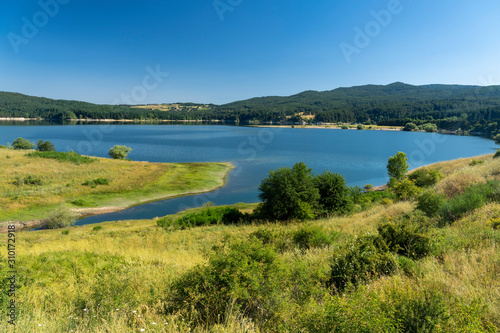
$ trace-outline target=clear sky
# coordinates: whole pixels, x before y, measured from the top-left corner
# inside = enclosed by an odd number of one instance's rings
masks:
[[[386,84],[398,81],[416,85],[434,83],[483,85],[500,83],[500,1],[496,0],[374,0],[368,1],[298,0],[2,0],[0,6],[0,90],[61,99],[70,99],[109,104],[130,102],[134,104],[172,102],[224,103],[258,96],[289,95],[306,90],[329,90],[340,87],[368,84]]]

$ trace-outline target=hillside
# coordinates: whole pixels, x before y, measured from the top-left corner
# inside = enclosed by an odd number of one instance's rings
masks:
[[[442,225],[415,210],[415,201],[384,201],[367,205],[353,214],[302,222],[207,226],[169,232],[157,226],[156,220],[108,222],[66,229],[16,233],[18,248],[16,264],[18,275],[16,301],[18,306],[17,331],[29,332],[225,332],[497,332],[500,328],[500,251],[500,203],[492,202],[470,210],[455,222]],[[431,191],[457,195],[468,186],[499,178],[500,161],[490,155],[435,164],[427,168],[439,168],[445,176]],[[393,247],[397,252],[379,252],[374,245],[378,234],[391,229],[380,225],[409,227],[392,244],[426,244],[426,249]],[[331,286],[331,280],[338,278],[334,270],[347,258],[351,258],[345,268],[354,282],[342,288]],[[378,272],[368,270],[372,262],[386,262]],[[1,300],[0,312],[4,317],[8,299],[4,296]],[[0,329],[5,332],[14,332],[3,319]],[[0,239],[0,246],[6,249],[7,237]],[[248,210],[251,206],[238,204],[237,208]]]
[[[177,121],[188,120],[209,121],[213,120],[251,124],[267,123],[282,124],[298,123],[303,121],[309,123],[361,123],[373,125],[402,126],[409,122],[413,122],[417,125],[434,124],[440,129],[455,131],[458,130],[490,136],[498,134],[500,117],[500,86],[434,85],[415,86],[397,82],[389,85],[369,85],[346,88],[340,88],[329,91],[307,91],[287,97],[274,96],[254,98],[221,105],[188,103],[130,106],[97,105],[83,102],[54,100],[4,92],[0,92],[0,117],[16,117],[54,119],[95,119]]]

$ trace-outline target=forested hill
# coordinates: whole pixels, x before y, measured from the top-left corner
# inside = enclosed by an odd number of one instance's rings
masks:
[[[496,134],[500,129],[500,86],[434,85],[415,86],[397,82],[389,85],[369,85],[346,88],[340,88],[325,92],[309,91],[286,97],[264,97],[234,102],[222,105],[183,103],[155,106],[123,106],[99,105],[82,102],[33,97],[15,93],[0,92],[0,117],[15,117],[57,119],[130,119],[173,120],[219,120],[243,123],[293,123],[305,121],[311,123],[357,123],[399,126],[412,122],[417,125],[433,124],[442,129],[481,132],[488,135]]]
[[[315,122],[355,122],[360,123],[369,122],[390,125],[404,125],[407,121],[426,122],[455,117],[459,118],[465,113],[469,122],[476,122],[489,121],[500,118],[500,86],[490,86],[486,87],[455,85],[436,85],[414,86],[398,82],[384,86],[380,85],[367,85],[321,92],[313,91],[307,91],[288,97],[264,97],[235,102],[220,106],[218,111],[222,113],[235,113],[266,120],[303,113],[303,115],[314,115]]]

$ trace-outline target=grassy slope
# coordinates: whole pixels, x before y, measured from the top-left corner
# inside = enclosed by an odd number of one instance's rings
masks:
[[[20,287],[17,300],[23,305],[18,323],[18,330],[44,332],[85,331],[91,325],[91,332],[125,332],[132,325],[150,332],[189,332],[181,318],[159,314],[162,308],[161,298],[167,293],[172,280],[191,267],[204,261],[203,254],[228,234],[244,236],[262,227],[257,225],[235,226],[213,226],[167,233],[157,227],[154,220],[100,223],[101,230],[93,230],[97,225],[70,228],[67,235],[57,230],[18,233],[18,273]],[[348,321],[357,329],[360,322],[377,318],[377,314],[369,312],[373,302],[392,302],[396,299],[418,300],[417,296],[430,290],[447,295],[447,301],[455,320],[466,320],[471,312],[482,310],[485,320],[500,328],[500,251],[498,247],[500,231],[491,228],[491,220],[500,218],[500,204],[489,204],[452,225],[434,230],[432,236],[433,255],[416,262],[413,275],[399,274],[379,279],[342,298],[340,303]],[[333,246],[304,252],[286,252],[281,255],[288,262],[301,265],[306,270],[328,271],[332,253],[353,237],[373,232],[382,218],[390,219],[413,209],[414,204],[410,202],[399,202],[384,206],[376,205],[363,212],[348,216],[318,220],[310,223],[323,226],[329,230],[340,232]],[[497,177],[500,170],[500,160],[492,160],[491,155],[478,158],[486,162],[469,167],[470,159],[439,163],[439,167],[448,177],[438,184],[438,190],[445,193],[449,188],[442,185],[451,179],[460,179],[474,175],[476,181]],[[251,322],[239,317],[233,317],[213,332],[258,332]],[[299,228],[303,223],[267,224],[267,228],[277,231],[289,231]],[[293,322],[294,317],[302,315],[302,309],[295,309],[291,306],[286,319]],[[471,323],[468,331],[483,332],[477,323]],[[0,239],[0,248],[5,248],[5,237]],[[0,324],[0,331],[7,326],[4,319]],[[251,206],[240,204],[239,208],[248,210]],[[309,311],[316,305],[307,304]],[[472,304],[463,309],[461,304]]]
[[[107,206],[122,208],[146,201],[164,198],[183,194],[207,191],[223,185],[225,177],[232,166],[228,163],[178,163],[172,164],[124,161],[99,158],[97,162],[79,165],[50,159],[27,157],[25,151],[19,151],[0,149],[0,209],[0,221],[41,219],[57,205],[66,204],[80,212],[91,211],[96,208]],[[42,185],[27,185],[17,186],[12,182],[18,177],[24,178],[30,174],[42,180]],[[105,178],[109,180],[109,185],[100,185],[95,188],[82,185],[85,181],[91,181],[97,178]],[[71,204],[76,201],[77,205]]]

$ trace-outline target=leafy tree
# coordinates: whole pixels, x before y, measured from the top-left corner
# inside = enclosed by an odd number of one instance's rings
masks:
[[[55,148],[53,144],[49,141],[38,140],[36,147],[36,150],[41,151],[55,151]]]
[[[130,147],[125,146],[115,145],[109,150],[108,154],[111,158],[116,159],[125,159],[127,156],[132,150]]]
[[[408,160],[405,153],[401,152],[399,152],[394,156],[389,158],[387,166],[388,174],[390,178],[394,178],[396,180],[401,180],[409,169],[409,165],[407,161]]]
[[[403,129],[405,131],[413,131],[418,129],[418,126],[414,123],[410,122],[406,124],[405,125]]]
[[[350,189],[347,185],[343,176],[326,170],[323,174],[315,177],[315,186],[318,188],[320,197],[319,202],[322,208],[329,212],[347,213],[352,209],[353,205],[350,195]]]
[[[28,140],[21,137],[20,137],[15,140],[14,141],[12,145],[13,149],[22,150],[33,149],[35,145]]]
[[[271,170],[268,177],[264,179],[259,187],[260,192],[259,197],[263,202],[258,206],[258,211],[262,218],[272,220],[309,219],[314,217],[314,208],[316,208],[320,195],[318,190],[315,186],[313,177],[311,171],[302,161],[294,165],[292,169],[288,168],[281,168],[277,170]]]

